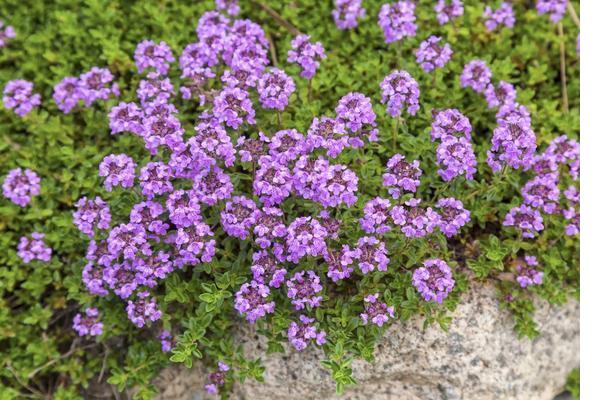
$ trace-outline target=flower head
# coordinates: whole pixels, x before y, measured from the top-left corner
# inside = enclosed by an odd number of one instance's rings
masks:
[[[381,7],[378,18],[378,23],[384,34],[386,44],[401,40],[406,37],[412,37],[416,35],[417,26],[415,23],[416,19],[415,14],[415,4],[411,1],[402,1],[402,0],[395,3],[387,4],[383,4]]]
[[[425,301],[435,301],[441,304],[443,301],[453,289],[455,282],[452,276],[452,271],[445,261],[438,259],[430,259],[423,262],[424,266],[417,269],[413,272],[412,281],[413,286],[417,289]]]
[[[52,254],[52,249],[45,244],[44,239],[45,235],[42,233],[34,232],[30,235],[21,237],[18,246],[18,256],[27,264],[32,261],[37,260],[45,262],[49,262]]]
[[[315,320],[304,315],[299,315],[299,322],[293,321],[290,324],[288,328],[287,334],[289,342],[299,351],[304,350],[313,339],[315,343],[320,346],[326,342],[326,331],[318,331],[316,325],[314,324]]]
[[[382,103],[387,105],[387,111],[392,117],[396,117],[400,116],[402,110],[405,108],[410,115],[415,115],[420,108],[419,103],[420,91],[418,83],[412,77],[408,72],[395,70],[384,79],[380,85],[382,97]]]
[[[97,336],[103,334],[103,323],[100,321],[98,309],[92,307],[86,309],[83,317],[81,313],[76,314],[73,320],[73,329],[77,332],[79,336]]]
[[[394,313],[395,311],[393,306],[389,306],[385,303],[379,300],[379,292],[372,295],[367,295],[364,299],[364,312],[359,315],[364,325],[371,323],[380,327],[390,319],[394,317]]]
[[[430,72],[437,68],[441,68],[449,62],[453,52],[449,44],[447,43],[441,46],[441,38],[437,36],[431,36],[422,42],[416,52],[416,60],[421,66],[424,71],[429,73]]]
[[[31,201],[32,197],[39,195],[40,191],[40,178],[33,170],[17,168],[9,171],[2,185],[4,196],[15,204],[24,207]]]
[[[7,83],[4,89],[2,102],[7,109],[14,109],[14,111],[18,116],[22,117],[28,114],[34,108],[38,107],[41,103],[41,95],[39,94],[33,93],[33,83],[25,80],[12,80]]]
[[[300,76],[306,79],[311,79],[315,75],[316,71],[320,64],[319,60],[322,60],[326,58],[325,50],[320,42],[312,43],[311,44],[309,35],[300,34],[293,39],[291,43],[291,50],[288,51],[288,56],[287,61],[290,63],[297,63],[301,68]]]

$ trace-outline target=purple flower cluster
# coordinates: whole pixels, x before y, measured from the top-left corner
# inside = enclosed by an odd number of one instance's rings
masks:
[[[76,107],[80,100],[83,101],[86,107],[90,107],[93,103],[99,100],[108,100],[110,95],[119,96],[120,92],[117,83],[112,83],[113,77],[109,70],[104,68],[92,67],[89,71],[82,74],[78,77],[65,77],[54,87],[53,98],[58,108],[66,114],[71,112],[74,107]]]
[[[287,273],[286,269],[279,262],[268,250],[261,250],[254,253],[252,259],[253,260],[251,268],[254,280],[262,284],[265,284],[274,288],[279,288],[284,281]]]
[[[273,68],[270,72],[266,73],[258,80],[257,89],[262,106],[267,109],[275,109],[283,111],[288,104],[289,97],[295,90],[295,85],[294,80],[283,71],[279,69]]]
[[[342,97],[339,101],[335,110],[337,120],[343,124],[348,134],[348,144],[355,148],[364,147],[364,137],[370,142],[374,142],[378,140],[378,132],[376,120],[376,115],[373,110],[370,98],[361,93],[351,92]]]
[[[544,273],[535,269],[534,267],[538,266],[538,259],[534,256],[524,256],[525,264],[519,261],[516,266],[517,281],[522,288],[526,288],[533,285],[541,285]]]
[[[491,81],[492,74],[491,71],[485,62],[481,60],[474,60],[465,65],[461,78],[461,85],[463,88],[470,87],[475,91],[479,93],[483,93]]]
[[[347,260],[352,259],[356,261],[360,269],[363,274],[366,274],[376,269],[379,271],[387,271],[387,267],[389,263],[389,259],[387,256],[387,250],[384,241],[378,239],[372,236],[365,236],[358,239],[357,245],[353,248],[345,247],[343,250],[343,255]]]
[[[389,306],[385,303],[379,300],[379,292],[371,295],[367,295],[364,299],[364,312],[360,314],[361,319],[364,325],[370,323],[382,327],[389,319],[394,317],[395,310],[393,306]]]
[[[396,154],[387,162],[386,171],[382,176],[383,186],[387,187],[388,191],[392,198],[397,199],[405,192],[416,192],[419,185],[422,172],[419,166],[420,165],[418,160],[413,160],[412,162],[408,162],[404,156],[400,154]]]
[[[452,237],[456,235],[460,229],[470,221],[470,212],[465,209],[462,202],[453,198],[442,198],[437,202],[436,207],[439,211],[439,227],[443,234],[448,237]]]
[[[325,240],[328,234],[327,230],[323,227],[317,219],[309,217],[298,217],[287,228],[286,246],[287,252],[287,261],[297,263],[305,256],[310,256],[315,257],[323,255],[327,247]]]
[[[540,15],[545,14],[550,14],[550,18],[553,23],[558,23],[563,17],[565,13],[567,8],[567,4],[568,0],[537,0],[536,5],[537,10]]]
[[[396,70],[384,78],[380,85],[382,100],[382,104],[386,104],[388,114],[394,117],[399,117],[403,108],[411,115],[415,115],[420,108],[419,103],[420,92],[418,83],[412,77],[408,72]]]
[[[162,313],[158,308],[155,299],[146,291],[142,291],[137,294],[137,298],[133,301],[129,299],[126,310],[129,320],[139,328],[141,328],[161,318]]]
[[[372,234],[384,234],[392,229],[388,224],[390,219],[389,211],[391,207],[391,202],[387,199],[376,197],[366,203],[363,209],[363,217],[359,221],[360,225],[364,232]]]
[[[225,232],[229,235],[244,240],[246,239],[256,224],[260,213],[254,201],[243,196],[236,196],[230,201],[225,204],[225,208],[221,213],[221,223]]]
[[[536,176],[524,185],[521,191],[523,198],[523,203],[537,209],[541,209],[545,214],[552,214],[557,210],[560,194],[560,190],[558,186],[558,175],[550,173]]]
[[[486,89],[485,94],[486,100],[490,109],[497,108],[506,108],[510,109],[516,106],[516,100],[517,94],[516,90],[513,85],[509,83],[504,81],[500,81],[497,86],[490,83]]]
[[[299,315],[299,322],[293,321],[290,324],[288,328],[287,334],[289,342],[299,351],[304,350],[313,340],[319,346],[323,345],[326,341],[326,331],[318,331],[316,325],[314,324],[315,320],[314,318],[310,318],[304,315]]]
[[[367,11],[362,6],[362,0],[335,0],[335,8],[332,12],[333,19],[337,27],[342,30],[355,28],[358,24],[358,19],[364,19]]]
[[[322,60],[326,58],[325,50],[320,42],[312,43],[310,41],[310,36],[302,34],[294,38],[291,43],[292,48],[288,52],[287,62],[298,64],[301,68],[300,76],[310,80],[315,75],[316,71],[320,64],[319,60]]]
[[[523,204],[522,205],[512,208],[506,216],[503,225],[506,226],[513,226],[520,230],[522,237],[527,238],[534,238],[536,234],[544,229],[543,219],[539,211],[527,205]]]
[[[244,283],[236,294],[235,297],[235,309],[241,314],[245,314],[247,322],[253,323],[258,319],[265,316],[268,313],[274,313],[275,302],[269,299],[270,295],[270,291],[269,287],[262,283],[253,280],[249,283]]]
[[[100,321],[98,309],[94,308],[87,308],[85,311],[85,315],[83,316],[79,313],[76,314],[73,320],[73,328],[79,336],[100,336],[103,332],[103,323]]]
[[[208,374],[208,382],[204,387],[207,393],[213,395],[218,394],[219,387],[225,385],[225,380],[226,374],[230,369],[229,365],[225,363],[220,361],[218,364],[218,371]],[[216,0],[221,2],[232,1],[230,0]]]
[[[41,104],[41,95],[39,94],[33,93],[33,83],[28,81],[18,79],[20,80],[13,80],[8,82],[4,88],[2,101],[7,109],[14,109],[14,111],[18,116],[23,117]]]
[[[4,196],[15,204],[19,205],[21,207],[27,206],[33,197],[39,195],[40,191],[40,179],[36,173],[28,169],[15,168],[8,173],[2,185]]]
[[[438,173],[444,181],[449,181],[460,175],[464,175],[467,180],[472,180],[475,172],[477,163],[475,154],[470,140],[465,137],[458,137],[450,135],[446,135],[441,138],[441,142],[436,150],[437,162],[440,167]]]
[[[431,36],[422,42],[416,52],[416,60],[417,62],[425,72],[431,72],[437,68],[442,68],[449,62],[453,52],[449,44],[447,43],[442,46],[440,43],[442,39],[437,36]]]
[[[378,23],[384,34],[385,42],[390,43],[401,40],[406,37],[415,37],[417,28],[415,13],[415,4],[409,0],[401,0],[392,4],[387,3],[382,5],[378,17]]]
[[[135,171],[136,165],[132,158],[124,154],[110,154],[103,159],[99,166],[99,176],[105,178],[104,183],[105,190],[112,191],[112,188],[116,186],[120,186],[124,188],[129,188],[133,187],[135,176]]]
[[[505,165],[515,169],[522,168],[525,170],[529,169],[533,165],[535,153],[537,147],[536,136],[531,126],[531,120],[528,110],[523,106],[515,104],[513,107],[506,107],[501,109],[497,116],[498,127],[494,129],[492,140],[492,146],[488,153],[487,162],[494,172],[498,172]]]
[[[398,225],[405,236],[411,238],[420,238],[432,233],[439,224],[440,216],[430,207],[424,208],[420,205],[421,199],[412,198],[402,205],[394,206],[390,212],[390,214],[395,224]]]
[[[424,266],[417,269],[413,272],[412,279],[412,284],[422,296],[425,301],[435,301],[441,304],[443,300],[447,297],[454,287],[455,282],[452,276],[452,271],[445,261],[438,259],[428,259],[423,262]]]
[[[80,231],[90,237],[94,237],[94,230],[96,229],[105,230],[110,228],[111,216],[110,209],[107,203],[101,198],[97,196],[93,199],[89,199],[84,196],[75,203],[76,210],[73,214],[73,222]]]
[[[4,21],[0,20],[0,48],[4,47],[8,44],[9,40],[17,36],[16,35],[14,28],[10,25],[5,25]]]
[[[169,46],[163,41],[158,44],[150,40],[144,40],[138,44],[135,51],[134,58],[139,74],[143,73],[147,69],[153,69],[161,75],[166,75],[169,70],[169,64],[175,61],[173,55]]]
[[[52,249],[45,244],[44,239],[45,235],[42,233],[34,232],[29,236],[25,236],[21,237],[17,248],[18,252],[17,253],[20,258],[27,264],[35,260],[46,262],[50,261],[52,254]]]
[[[286,281],[287,291],[287,296],[292,300],[292,304],[296,310],[299,310],[310,307],[318,307],[323,297],[319,295],[323,289],[318,275],[313,270],[296,272],[292,278]]]
[[[430,132],[432,142],[434,139],[441,139],[446,136],[464,137],[470,140],[472,129],[469,119],[456,109],[447,109],[445,110],[436,110],[432,111],[433,118],[431,134]]]
[[[485,25],[489,31],[493,31],[502,24],[509,28],[513,28],[515,22],[515,18],[512,6],[510,3],[504,2],[494,11],[490,6],[486,6],[483,16],[486,18]]]
[[[327,276],[329,278],[334,282],[349,278],[353,270],[352,265],[354,261],[352,257],[353,254],[348,246],[344,244],[342,250],[336,250],[328,249],[326,254],[323,256],[328,267]]]
[[[434,9],[435,9],[438,21],[440,25],[444,25],[454,19],[463,15],[464,11],[462,0],[438,0],[438,1]]]
[[[238,0],[215,0],[216,9],[220,11],[225,11],[228,15],[232,16],[236,16],[239,12],[240,8],[238,4]]]
[[[314,150],[320,148],[325,149],[328,157],[335,158],[347,147],[349,146],[347,133],[345,125],[342,121],[325,116],[321,117],[315,117],[307,133],[307,141],[311,149]]]
[[[176,345],[176,340],[169,331],[165,330],[162,330],[158,336],[157,338],[160,340],[161,344],[161,350],[166,353],[170,352],[172,348]]]

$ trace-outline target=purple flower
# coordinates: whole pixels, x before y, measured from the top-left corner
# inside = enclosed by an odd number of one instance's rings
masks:
[[[169,70],[169,63],[175,61],[169,46],[163,41],[157,44],[155,42],[148,40],[144,40],[138,44],[135,51],[134,58],[139,74],[143,73],[147,69],[154,69],[161,75],[166,75]]]
[[[323,287],[321,286],[319,277],[313,270],[296,272],[291,279],[286,282],[287,289],[287,296],[291,299],[296,311],[310,307],[318,307],[323,297],[318,295],[322,291]]]
[[[440,217],[431,207],[424,208],[419,206],[421,200],[419,199],[412,198],[402,205],[393,207],[390,214],[395,224],[401,227],[401,230],[406,237],[413,238],[423,237],[432,233],[435,228],[439,225]]]
[[[130,214],[130,222],[134,224],[142,225],[147,231],[161,236],[166,234],[169,227],[169,224],[163,221],[159,218],[164,212],[163,206],[159,203],[151,201],[144,201],[134,205]]]
[[[220,11],[224,11],[231,16],[234,16],[238,14],[240,10],[240,8],[237,0],[215,0],[216,9]]]
[[[269,139],[265,137],[264,140],[269,142],[269,154],[281,164],[287,164],[288,162],[296,160],[300,156],[306,154],[310,151],[310,147],[305,136],[295,129],[290,129],[288,130],[283,130],[276,132],[274,136]]]
[[[463,88],[470,87],[477,93],[483,93],[491,81],[492,74],[486,63],[481,60],[473,60],[465,65],[461,78],[461,85]]]
[[[216,118],[221,122],[234,129],[238,129],[244,122],[244,121],[251,125],[255,125],[255,112],[252,105],[252,102],[247,91],[236,87],[234,88],[225,87],[217,95],[214,100],[214,106],[213,111]]]
[[[52,254],[52,249],[45,244],[44,239],[45,235],[42,233],[34,232],[30,235],[21,237],[17,248],[18,252],[16,252],[26,265],[27,264],[34,260],[37,260],[45,262],[49,262]]]
[[[329,167],[329,163],[328,160],[320,156],[316,159],[312,159],[308,156],[301,156],[294,166],[293,171],[293,188],[297,195],[309,200],[317,201],[327,171]]]
[[[339,280],[346,279],[350,277],[353,270],[352,264],[353,264],[352,252],[347,245],[344,245],[341,251],[337,250],[328,249],[324,256],[326,262],[328,267],[327,275],[333,282],[337,282]]]
[[[214,159],[223,161],[225,166],[230,167],[234,165],[236,152],[226,131],[220,124],[212,123],[199,123],[195,128],[197,134],[188,141],[192,154],[199,154],[201,151],[206,156]]]
[[[9,25],[5,25],[5,23],[4,22],[0,20],[0,48],[2,48],[6,46],[10,39],[14,38],[16,35],[15,31],[13,27]]]
[[[447,109],[445,110],[433,110],[432,113],[433,118],[431,134],[431,140],[441,139],[445,136],[449,136],[464,137],[470,140],[472,129],[469,119],[456,109]]]
[[[335,8],[332,12],[333,19],[337,27],[342,30],[355,28],[358,24],[358,19],[364,19],[367,11],[362,6],[362,0],[335,0]]]
[[[160,341],[161,345],[161,350],[166,353],[170,352],[172,348],[176,345],[176,340],[169,331],[165,330],[162,330],[158,337]]]
[[[570,207],[563,210],[563,214],[564,218],[568,221],[568,223],[565,228],[565,235],[570,236],[578,235],[580,232],[580,213],[574,207]]]
[[[376,197],[366,203],[363,209],[363,217],[359,221],[362,229],[367,233],[386,234],[391,228],[388,224],[390,216],[389,211],[391,204],[389,200],[380,197]]]
[[[143,122],[145,118],[143,111],[134,103],[130,103],[120,102],[118,106],[113,106],[109,114],[109,125],[111,129],[111,134],[115,134],[123,132],[131,132],[140,136],[144,134],[144,126]]]
[[[208,394],[216,395],[218,392],[218,387],[225,385],[225,380],[226,372],[230,369],[229,365],[223,362],[219,361],[218,364],[219,371],[208,374],[208,383],[204,387]]]
[[[435,7],[435,10],[437,14],[437,19],[440,25],[444,25],[449,22],[458,17],[462,16],[464,12],[464,8],[461,0],[438,0],[438,1]]]
[[[198,197],[193,190],[176,190],[168,196],[166,203],[167,208],[169,212],[169,219],[177,228],[184,228],[198,223],[202,221],[201,210]]]
[[[4,196],[12,202],[22,207],[27,206],[33,197],[39,195],[40,191],[40,179],[36,173],[28,169],[15,168],[9,171],[2,185]]]
[[[239,291],[235,295],[235,308],[240,314],[245,315],[248,322],[253,323],[258,319],[263,317],[268,313],[274,313],[275,302],[269,300],[270,295],[270,291],[269,287],[252,279],[249,283],[245,283],[241,286]]]
[[[221,211],[221,224],[225,232],[229,235],[244,240],[246,239],[256,224],[260,211],[258,210],[254,201],[243,196],[234,196],[231,201],[227,202],[223,211]]]
[[[416,19],[415,14],[415,4],[411,1],[400,1],[390,4],[383,4],[381,7],[378,18],[378,22],[380,27],[383,31],[386,43],[390,43],[401,40],[406,37],[412,37],[416,35],[417,26],[415,23]]]
[[[523,198],[523,203],[537,209],[541,209],[545,213],[550,214],[554,213],[557,209],[560,196],[560,190],[558,187],[558,174],[546,174],[544,175],[538,175],[526,183],[521,190]]]
[[[108,204],[101,198],[97,196],[93,199],[88,199],[84,196],[75,203],[77,209],[73,214],[73,221],[74,223],[80,231],[90,237],[94,237],[94,230],[99,229],[104,230],[109,229],[111,220],[111,214]]]
[[[365,306],[364,307],[364,312],[359,315],[364,325],[368,324],[369,322],[380,327],[390,319],[394,317],[394,313],[395,311],[393,306],[389,306],[385,303],[379,300],[379,292],[372,295],[367,295],[364,299]]]
[[[139,273],[133,263],[129,260],[119,263],[113,264],[103,270],[103,279],[108,285],[113,292],[123,300],[128,299],[139,286],[147,284],[145,277]]]
[[[443,301],[453,289],[455,282],[452,276],[452,271],[445,261],[438,259],[428,259],[423,262],[424,266],[417,269],[413,272],[412,281],[413,286],[417,289],[425,301],[435,301],[441,304]]]
[[[387,271],[387,266],[389,263],[389,259],[387,256],[387,250],[384,242],[372,236],[366,236],[358,239],[356,247],[351,250],[347,248],[344,250],[345,255],[351,257],[358,262],[358,266],[363,274],[366,274],[376,269],[379,271]]]
[[[283,111],[288,104],[289,97],[295,90],[295,84],[293,79],[280,69],[272,68],[270,72],[264,74],[258,81],[257,89],[261,105],[266,109],[275,109]]]
[[[139,328],[141,328],[161,318],[162,314],[158,308],[155,299],[146,291],[138,293],[137,298],[135,301],[128,300],[127,311],[127,315],[130,321]]]
[[[135,171],[136,165],[132,158],[124,154],[110,154],[103,159],[99,166],[99,177],[105,177],[104,186],[107,191],[112,191],[112,188],[116,186],[120,186],[124,188],[129,188],[133,187],[135,176]]]
[[[121,224],[113,228],[110,232],[107,240],[108,246],[108,250],[115,260],[117,258],[122,254],[125,259],[132,260],[140,254],[146,255],[147,256],[152,254],[152,251],[147,241],[147,233],[142,225],[131,223],[126,224]]]
[[[516,279],[519,284],[522,288],[526,288],[533,285],[541,285],[544,273],[535,269],[533,267],[538,265],[537,257],[532,256],[525,256],[525,265],[520,261],[516,266],[517,277]]]
[[[453,198],[442,198],[437,202],[436,206],[439,210],[439,227],[443,234],[448,237],[452,237],[456,235],[460,229],[470,221],[470,211],[465,209],[462,202]]]
[[[326,341],[326,331],[317,331],[316,325],[314,324],[315,320],[304,315],[299,315],[299,323],[292,321],[288,328],[287,334],[289,342],[299,351],[304,350],[313,339],[317,345],[322,346]]]
[[[420,108],[419,103],[420,92],[418,83],[412,77],[408,72],[396,70],[384,78],[380,85],[382,100],[382,104],[387,105],[387,111],[390,116],[395,117],[399,117],[404,108],[411,115],[415,115]]]
[[[255,239],[254,240],[257,245],[264,249],[269,247],[274,241],[287,235],[287,228],[283,221],[283,212],[281,209],[272,207],[263,207],[260,212],[256,220],[256,224],[254,228]]]
[[[183,129],[180,122],[176,116],[177,110],[173,105],[165,103],[154,103],[144,108],[145,115],[143,121],[143,136],[145,144],[151,155],[156,155],[159,147],[164,146],[173,151],[183,144]]]
[[[327,210],[322,210],[319,214],[317,218],[319,222],[327,232],[328,239],[337,240],[339,232],[342,222],[340,219],[333,218]]]
[[[316,71],[320,64],[319,60],[325,59],[326,57],[325,51],[320,42],[312,43],[311,44],[309,35],[300,34],[293,39],[291,43],[291,50],[288,51],[288,56],[287,61],[290,63],[297,63],[301,68],[300,76],[310,80],[315,75]]]
[[[285,279],[287,273],[286,269],[282,266],[272,254],[266,250],[261,250],[254,253],[252,257],[252,261],[251,270],[253,274],[253,279],[258,282],[274,288],[279,288]]]
[[[564,164],[570,161],[574,161],[579,159],[580,153],[580,147],[579,143],[575,140],[569,139],[566,135],[562,135],[552,140],[545,152],[545,154],[553,157],[556,163],[560,164]]]
[[[527,205],[523,204],[519,206],[512,208],[508,214],[507,214],[503,223],[504,226],[513,226],[520,230],[522,237],[527,238],[534,238],[536,234],[544,229],[543,219],[540,212]]]
[[[82,280],[87,289],[90,294],[100,296],[105,296],[108,294],[108,290],[106,288],[106,284],[103,278],[105,268],[99,265],[96,265],[89,261],[85,266],[82,272]]]
[[[498,127],[494,129],[492,140],[492,146],[488,153],[487,162],[494,172],[499,171],[504,164],[515,169],[522,168],[526,170],[532,166],[534,161],[535,152],[537,148],[536,140],[536,136],[531,127],[531,123],[528,111],[522,106],[518,106],[513,109],[501,109],[498,116]]]
[[[354,172],[345,165],[338,164],[328,166],[320,181],[315,191],[315,196],[313,199],[325,207],[336,207],[343,204],[349,207],[353,205],[357,200],[356,192],[358,189],[358,178]]]
[[[100,321],[98,309],[94,308],[86,308],[85,312],[85,316],[82,316],[80,312],[76,314],[73,320],[73,329],[77,332],[79,336],[100,336],[103,332],[103,323]]]
[[[79,100],[79,93],[78,89],[79,83],[79,79],[75,77],[65,77],[59,83],[54,86],[53,98],[59,110],[66,114],[70,113],[72,109],[76,106]]]
[[[261,156],[259,163],[260,166],[256,173],[253,185],[253,193],[259,197],[262,203],[269,207],[277,205],[283,202],[286,198],[290,196],[292,188],[291,174],[287,166],[280,163],[270,156]]]
[[[438,165],[442,167],[437,171],[444,181],[449,181],[460,175],[465,175],[466,180],[472,180],[475,172],[477,163],[475,154],[470,141],[464,137],[458,137],[447,135],[442,137],[441,143],[438,145],[436,153]]]
[[[150,162],[140,170],[139,182],[143,193],[148,199],[152,200],[155,196],[159,196],[163,194],[172,192],[173,188],[171,181],[173,177],[171,168],[166,164],[162,162]]]
[[[486,100],[490,109],[496,108],[507,107],[515,107],[516,101],[517,93],[513,85],[509,83],[504,81],[500,81],[498,85],[489,84],[485,91]]]
[[[286,242],[288,253],[287,260],[296,264],[305,256],[311,256],[316,257],[324,254],[326,250],[326,244],[325,240],[327,236],[327,232],[323,226],[316,219],[309,217],[298,217],[288,226]]]
[[[110,266],[114,259],[108,248],[108,244],[107,240],[101,240],[99,241],[91,240],[88,245],[86,256],[86,260],[92,263],[95,263],[102,267],[106,267]]]
[[[166,278],[173,270],[173,262],[170,260],[171,256],[168,252],[160,251],[150,256],[141,258],[136,258],[133,263],[135,269],[141,277],[143,277],[144,284],[150,287],[156,286],[156,279],[161,280]]]
[[[553,23],[558,23],[563,17],[566,11],[567,7],[567,0],[537,0],[536,6],[537,10],[540,15],[545,14],[550,14],[550,18]]]
[[[512,6],[510,3],[504,2],[500,4],[499,9],[493,10],[490,6],[486,6],[483,16],[486,18],[485,24],[486,28],[490,31],[494,31],[499,25],[504,25],[509,28],[513,27],[515,22],[515,18]]]
[[[113,80],[113,76],[109,70],[105,68],[92,67],[88,72],[82,74],[79,79],[77,97],[83,100],[86,106],[89,107],[97,100],[108,100],[111,94],[119,97],[120,93],[116,82],[109,87],[109,86]]]
[[[147,106],[153,104],[162,104],[167,102],[174,93],[174,90],[169,78],[161,76],[158,72],[152,72],[148,74],[147,79],[142,79],[139,83],[136,93],[138,98],[143,106]]]
[[[312,150],[319,148],[327,149],[327,156],[333,158],[337,157],[342,152],[344,148],[348,146],[348,138],[344,123],[336,119],[324,116],[320,117],[315,117],[308,131],[307,142]]]
[[[423,173],[419,167],[419,161],[415,160],[409,163],[404,156],[400,154],[396,154],[387,162],[386,171],[382,176],[383,186],[387,187],[389,193],[394,199],[398,199],[401,195],[403,191],[416,192],[417,188],[420,184],[420,177]]]
[[[257,162],[261,156],[266,155],[266,143],[262,140],[258,139],[248,138],[242,135],[238,138],[236,146],[238,152],[240,157],[240,162]],[[261,131],[258,135],[263,135]]]
[[[206,263],[211,262],[216,252],[216,241],[211,237],[215,236],[207,224],[201,222],[185,228],[178,229],[174,240],[181,257],[174,262],[179,268],[186,264],[196,265],[200,262]]]
[[[14,111],[18,116],[23,117],[29,113],[34,108],[38,107],[41,103],[41,95],[39,94],[33,93],[33,83],[28,81],[19,79],[10,81],[7,83],[4,89],[2,102],[7,109],[14,109]]]
[[[233,185],[229,176],[221,169],[215,165],[202,169],[197,176],[194,177],[194,189],[199,198],[200,201],[208,205],[215,205],[218,201],[230,198],[233,191]]]
[[[335,110],[337,119],[345,125],[348,133],[348,144],[355,148],[359,148],[364,146],[363,138],[367,138],[370,143],[378,140],[378,133],[376,119],[376,115],[373,111],[370,98],[361,93],[351,92],[341,98],[338,103]]]
[[[441,46],[440,42],[442,39],[437,36],[431,36],[422,42],[416,52],[416,60],[425,72],[431,72],[435,69],[444,67],[449,62],[453,52],[449,44],[447,43]]]

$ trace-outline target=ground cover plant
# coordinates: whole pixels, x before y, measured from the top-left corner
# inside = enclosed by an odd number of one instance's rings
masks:
[[[89,398],[108,386],[137,398],[153,397],[152,377],[169,364],[202,362],[210,368],[206,392],[226,397],[235,382],[262,378],[261,360],[246,359],[233,333],[238,325],[249,324],[268,340],[268,352],[301,351],[310,345],[322,348],[323,362],[339,392],[352,383],[352,359],[371,359],[378,338],[389,324],[422,315],[430,329],[446,329],[463,293],[474,285],[494,282],[501,306],[513,312],[518,337],[536,337],[535,301],[565,302],[579,293],[579,111],[578,2],[552,0],[499,2],[457,1],[250,1],[156,2],[103,1],[9,2],[0,4],[0,79],[4,88],[0,118],[0,173],[4,185],[0,206],[0,398]]]

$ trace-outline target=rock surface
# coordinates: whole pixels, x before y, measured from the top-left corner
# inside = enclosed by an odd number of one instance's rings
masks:
[[[359,384],[347,390],[343,396],[335,396],[335,387],[326,371],[320,366],[321,352],[313,347],[299,353],[288,348],[285,354],[264,355],[265,343],[248,333],[240,334],[240,340],[244,341],[247,354],[253,357],[262,357],[266,369],[263,383],[248,381],[236,388],[231,398],[250,400],[307,400],[311,399],[396,400],[410,399],[429,400],[476,400],[495,399],[551,400],[562,391],[568,373],[579,365],[579,303],[573,300],[559,307],[540,302],[536,316],[541,334],[536,340],[518,339],[514,333],[512,317],[505,311],[499,310],[494,286],[475,284],[456,309],[448,333],[435,326],[422,330],[423,321],[415,318],[407,323],[396,322],[385,334],[377,346],[374,364],[356,360],[353,365],[354,375]],[[206,374],[201,365],[190,370],[175,368],[165,370],[157,380],[161,400],[195,400],[207,398],[203,389]]]

